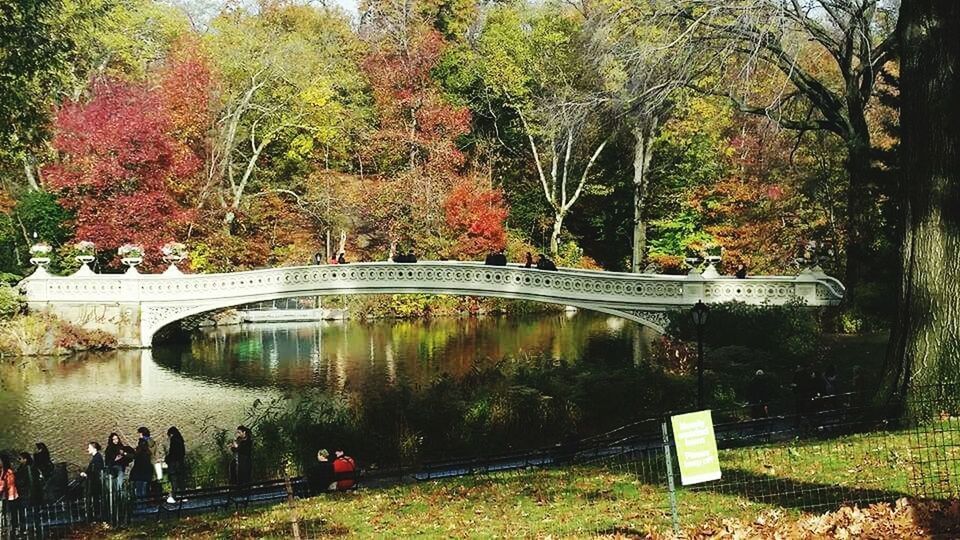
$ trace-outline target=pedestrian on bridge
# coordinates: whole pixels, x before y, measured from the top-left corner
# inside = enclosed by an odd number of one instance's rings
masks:
[[[538,258],[537,265],[537,269],[551,271],[557,271],[557,267],[555,263],[544,254],[540,254]]]

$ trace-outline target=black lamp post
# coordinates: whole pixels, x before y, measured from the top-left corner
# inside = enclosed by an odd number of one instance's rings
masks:
[[[709,312],[709,308],[701,300],[692,308],[691,313],[693,321],[697,329],[697,343],[698,347],[697,368],[697,379],[698,383],[697,400],[698,409],[704,409],[703,358],[703,331],[707,321]]]

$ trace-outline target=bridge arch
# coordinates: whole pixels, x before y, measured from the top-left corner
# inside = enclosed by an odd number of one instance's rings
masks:
[[[143,341],[152,340],[155,335],[163,329],[189,317],[245,305],[268,301],[300,297],[352,295],[364,294],[368,295],[379,294],[393,295],[400,294],[431,294],[451,296],[456,295],[448,292],[412,292],[408,290],[365,292],[352,291],[348,293],[331,292],[324,290],[313,292],[286,293],[252,296],[241,299],[226,299],[222,302],[178,308],[172,308],[168,306],[144,306],[141,316],[147,319],[146,326],[143,330]],[[567,306],[616,316],[645,326],[661,334],[665,333],[668,322],[667,310],[637,310],[631,311],[609,308],[576,301],[561,301],[554,299],[536,299],[516,294],[487,292],[482,294],[469,294],[469,296],[540,302],[548,304]]]
[[[783,304],[799,300],[811,306],[835,305],[843,298],[843,286],[835,279],[813,270],[794,276],[759,276],[742,279],[714,275],[707,277],[694,271],[685,276],[673,276],[564,269],[555,272],[512,266],[502,267],[460,262],[385,263],[381,262],[280,268],[218,274],[142,274],[102,275],[84,271],[68,277],[53,276],[40,269],[22,282],[31,309],[53,309],[64,318],[88,328],[97,328],[115,332],[125,346],[150,347],[153,336],[159,329],[185,317],[224,308],[267,300],[305,296],[416,293],[506,298],[565,305],[617,315],[663,332],[667,310],[692,306],[698,301],[711,302],[739,301],[757,305]]]

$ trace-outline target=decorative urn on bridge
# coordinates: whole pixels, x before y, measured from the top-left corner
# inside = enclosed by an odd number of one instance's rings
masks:
[[[78,242],[73,246],[76,253],[74,259],[82,264],[75,274],[76,275],[81,275],[92,274],[94,273],[88,264],[95,260],[95,244],[90,241],[83,240]]]
[[[176,265],[186,259],[188,253],[185,244],[178,242],[167,242],[161,249],[162,255],[163,255],[162,259],[170,265],[164,272],[164,274],[174,274],[172,275],[183,274]]]
[[[46,271],[46,267],[50,264],[51,260],[50,255],[52,248],[50,245],[43,242],[39,242],[31,246],[30,250],[31,257],[29,261],[32,264],[38,267],[38,270]]]
[[[118,253],[121,258],[121,262],[129,267],[126,273],[138,273],[135,267],[142,263],[144,251],[142,247],[137,244],[129,243],[123,245],[118,249]]]

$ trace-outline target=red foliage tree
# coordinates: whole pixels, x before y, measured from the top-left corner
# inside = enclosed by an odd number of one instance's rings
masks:
[[[399,232],[391,235],[391,240],[407,244],[413,237],[402,232],[408,229],[418,231],[417,244],[424,249],[430,249],[422,231],[438,231],[443,224],[442,206],[451,187],[460,180],[466,158],[456,144],[458,138],[470,131],[471,119],[470,110],[448,103],[439,85],[431,76],[431,71],[436,65],[445,46],[443,39],[435,30],[411,30],[413,37],[399,45],[397,41],[387,40],[375,46],[362,65],[371,87],[378,116],[378,124],[367,152],[378,167],[380,173],[401,185],[401,189],[386,189],[383,194],[391,193],[397,196],[385,204],[395,207],[393,213],[404,217],[397,223],[384,223],[385,228]]]
[[[376,149],[381,155],[381,162],[392,161],[394,166],[403,164],[410,170],[422,168],[432,176],[451,177],[464,165],[464,154],[455,146],[455,139],[470,131],[471,116],[468,109],[450,104],[443,96],[439,84],[431,77],[431,71],[436,65],[445,46],[443,38],[434,29],[417,34],[404,49],[389,44],[380,46],[365,58],[362,67],[370,83],[379,119],[379,125],[375,137]]]
[[[456,251],[465,255],[475,256],[504,248],[506,243],[506,234],[504,223],[509,213],[504,201],[504,197],[501,189],[484,186],[472,180],[463,180],[454,186],[449,193],[444,205],[446,224],[457,237]]]
[[[176,139],[185,143],[198,154],[203,154],[209,131],[215,119],[215,114],[212,99],[215,82],[209,58],[205,56],[196,40],[185,36],[171,50],[159,72],[159,84],[156,92],[170,122],[169,127],[170,132]]]
[[[59,161],[44,168],[45,177],[50,188],[57,193],[63,206],[76,212],[76,238],[94,240],[101,250],[115,249],[127,241],[144,245],[149,263],[158,257],[158,248],[167,241],[179,237],[191,214],[170,186],[186,184],[200,170],[201,162],[187,146],[171,135],[172,125],[168,112],[157,95],[138,84],[108,79],[95,85],[89,102],[68,102],[56,113],[53,145],[60,155]]]
[[[811,239],[821,240],[829,235],[829,211],[812,204],[802,191],[804,178],[790,157],[797,143],[774,124],[764,119],[746,117],[737,135],[731,138],[730,173],[714,184],[700,188],[694,194],[693,204],[704,211],[706,229],[724,248],[727,268],[734,268],[737,262],[744,262],[753,273],[784,273],[796,270],[791,265],[799,246]],[[804,160],[802,151],[794,159]],[[805,168],[813,170],[813,164],[808,164]]]

